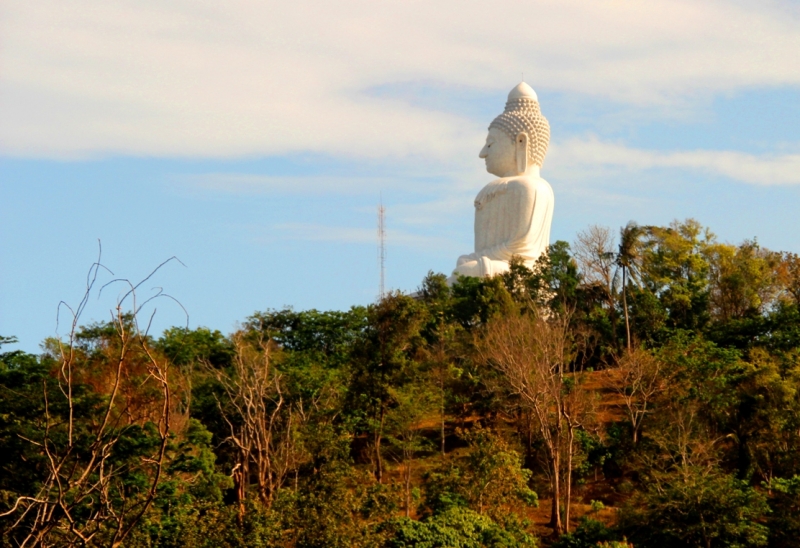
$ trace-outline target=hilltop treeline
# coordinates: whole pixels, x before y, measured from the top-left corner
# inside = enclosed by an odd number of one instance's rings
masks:
[[[158,337],[149,335],[133,285],[108,323],[80,326],[80,306],[69,338],[45,340],[42,355],[0,351],[0,525],[3,546],[232,547],[236,546],[347,547],[553,546],[564,547],[793,547],[800,537],[800,257],[761,248],[754,240],[731,246],[692,220],[663,227],[628,225],[617,234],[597,226],[582,232],[572,245],[557,241],[532,270],[515,260],[509,273],[490,279],[463,278],[450,288],[442,275],[430,274],[413,296],[391,293],[373,305],[334,312],[271,310],[254,314],[231,336],[206,329],[171,328]]]

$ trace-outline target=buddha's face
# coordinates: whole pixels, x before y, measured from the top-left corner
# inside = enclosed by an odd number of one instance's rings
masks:
[[[509,177],[519,174],[516,158],[516,148],[514,140],[501,130],[496,128],[493,128],[489,130],[484,147],[480,150],[479,157],[485,159],[486,170],[490,173],[498,177]]]

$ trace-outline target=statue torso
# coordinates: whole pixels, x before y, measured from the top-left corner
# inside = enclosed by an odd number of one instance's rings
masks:
[[[493,260],[507,261],[514,255],[520,255],[529,266],[543,253],[549,244],[550,228],[553,212],[554,200],[552,188],[542,177],[518,176],[498,179],[485,186],[475,199],[475,253],[480,256],[486,256]]]

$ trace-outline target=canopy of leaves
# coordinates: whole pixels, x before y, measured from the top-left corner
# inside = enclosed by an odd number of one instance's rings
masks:
[[[39,546],[115,545],[115,531],[132,526],[125,547],[529,546],[590,547],[658,547],[794,547],[800,537],[800,263],[797,254],[767,250],[751,239],[736,245],[722,242],[691,218],[662,227],[630,223],[620,230],[592,226],[573,244],[556,241],[532,268],[514,257],[507,273],[490,279],[462,278],[450,286],[443,274],[429,273],[412,296],[393,291],[378,302],[341,311],[268,310],[251,315],[232,335],[204,328],[173,327],[159,336],[141,333],[133,342],[124,333],[137,333],[135,316],[121,311],[117,321],[77,326],[70,341],[47,339],[40,355],[7,349],[16,339],[0,336],[0,546],[19,546],[33,528],[37,508],[67,508],[46,517]],[[84,490],[72,486],[85,470]],[[558,344],[544,336],[561,329]],[[555,528],[553,516],[568,522]]]

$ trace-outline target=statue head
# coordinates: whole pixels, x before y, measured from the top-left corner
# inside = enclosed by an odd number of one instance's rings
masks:
[[[479,156],[485,159],[487,171],[499,177],[512,176],[527,173],[532,166],[541,167],[547,151],[550,136],[549,125],[545,117],[541,114],[536,93],[528,84],[522,82],[509,92],[504,112],[494,119],[490,125],[486,143]]]

